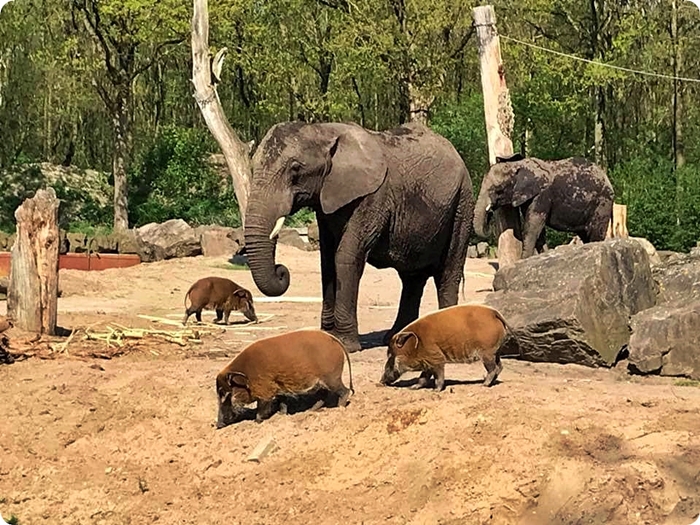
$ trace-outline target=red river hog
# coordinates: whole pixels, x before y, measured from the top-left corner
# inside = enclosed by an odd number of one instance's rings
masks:
[[[254,322],[258,321],[254,308],[252,294],[241,286],[226,278],[214,277],[207,277],[199,280],[192,285],[185,296],[185,305],[186,311],[183,324],[187,324],[189,318],[194,312],[197,321],[201,323],[201,313],[204,308],[216,310],[216,322],[220,322],[223,318],[224,324],[228,324],[230,313],[234,310],[241,311],[248,320]],[[190,307],[187,306],[188,298],[190,302]]]
[[[500,355],[500,349],[508,330],[507,323],[498,311],[482,305],[458,305],[433,312],[418,319],[393,336],[388,346],[387,359],[381,384],[388,385],[398,380],[401,375],[408,371],[422,371],[418,383],[410,388],[424,388],[433,375],[435,379],[435,388],[441,392],[445,387],[445,363],[470,363],[480,358],[486,368],[487,374],[483,384],[489,386],[493,385],[502,370]]]
[[[217,428],[221,428],[241,420],[246,406],[257,401],[256,422],[262,422],[273,414],[275,401],[279,396],[292,397],[324,390],[328,391],[326,402],[331,395],[338,397],[338,406],[346,406],[351,392],[354,393],[350,358],[341,342],[333,336],[321,330],[303,329],[258,340],[247,347],[227,366],[217,374],[216,385],[218,400],[218,415]],[[350,389],[343,384],[342,375],[344,364],[347,359]],[[325,403],[322,399],[313,408],[317,409]]]

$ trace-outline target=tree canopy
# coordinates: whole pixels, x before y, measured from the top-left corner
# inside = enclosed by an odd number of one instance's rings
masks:
[[[617,201],[628,204],[630,233],[647,237],[659,248],[687,249],[700,239],[700,108],[697,104],[700,83],[641,74],[605,67],[601,64],[688,79],[700,79],[700,12],[693,3],[681,0],[494,0],[507,79],[515,112],[514,148],[545,159],[581,155],[605,165],[616,187]],[[243,139],[259,141],[270,126],[283,120],[354,121],[372,129],[384,129],[412,119],[422,119],[453,142],[478,185],[488,165],[477,54],[471,12],[478,2],[455,0],[209,0],[212,52],[225,45],[230,49],[218,90],[229,120]],[[16,0],[3,7],[0,24],[0,168],[41,161],[90,167],[126,176],[129,197],[145,202],[143,181],[152,179],[154,152],[170,151],[174,135],[194,140],[197,152],[206,130],[192,95],[190,50],[187,42],[192,4],[171,0]],[[164,201],[163,188],[178,188],[178,183],[161,181],[152,185]],[[114,163],[122,134],[124,166]],[[145,213],[131,213],[131,225],[148,219]],[[161,178],[184,170],[162,168]]]

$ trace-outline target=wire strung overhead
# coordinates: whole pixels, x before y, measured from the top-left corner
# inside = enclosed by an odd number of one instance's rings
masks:
[[[683,77],[679,77],[646,71],[642,71],[592,60],[546,48],[532,43],[526,42],[500,34],[499,37],[505,40],[553,54],[579,61],[626,72],[629,73],[643,75],[670,80],[696,83],[700,83],[700,79]]]

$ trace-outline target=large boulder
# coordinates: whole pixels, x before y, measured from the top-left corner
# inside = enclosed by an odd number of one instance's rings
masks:
[[[694,299],[700,299],[700,255],[696,256],[692,255],[683,255],[669,259],[666,263],[656,266],[653,270],[653,276],[658,285],[658,291],[657,304],[670,304],[680,302],[685,302]]]
[[[319,249],[320,245],[320,241],[319,230],[317,222],[314,221],[308,225],[308,232],[307,234],[309,242],[314,250]]]
[[[633,372],[658,374],[670,376],[682,376],[700,379],[700,256],[684,255],[671,259],[667,262],[654,268],[653,275],[658,287],[657,306],[635,315],[632,319],[632,335],[630,339],[628,350],[629,367]]]
[[[280,232],[277,241],[279,244],[291,246],[306,251],[311,251],[313,248],[310,243],[305,241],[301,236],[298,230],[294,228],[283,228]]]
[[[202,226],[195,229],[200,236],[200,241],[203,255],[209,257],[218,257],[223,256],[230,257],[240,252],[241,246],[237,239],[242,238],[242,231],[238,232],[234,228],[212,225],[210,226]]]
[[[652,277],[648,254],[639,243],[624,238],[602,242],[562,246],[548,252],[519,261],[498,271],[493,284],[495,292],[486,297],[486,304],[499,310],[507,320],[514,336],[507,343],[504,354],[517,353],[524,359],[533,361],[582,364],[589,366],[610,366],[615,363],[621,349],[629,342],[629,318],[638,312],[654,306],[656,287]]]
[[[683,376],[700,380],[700,298],[693,302],[683,305],[661,305],[642,312],[632,318],[632,334],[629,344],[629,367],[633,372],[669,376]]]
[[[147,244],[153,245],[163,250],[163,258],[166,259],[196,256],[202,253],[200,237],[193,228],[189,226],[186,222],[180,219],[172,219],[161,224],[155,223],[151,223],[137,229],[136,233],[140,240]]]

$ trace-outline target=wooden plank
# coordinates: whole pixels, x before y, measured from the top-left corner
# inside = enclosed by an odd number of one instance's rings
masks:
[[[247,461],[254,462],[258,463],[277,448],[277,446],[273,436],[265,436],[257,445],[251,454],[248,456]]]

